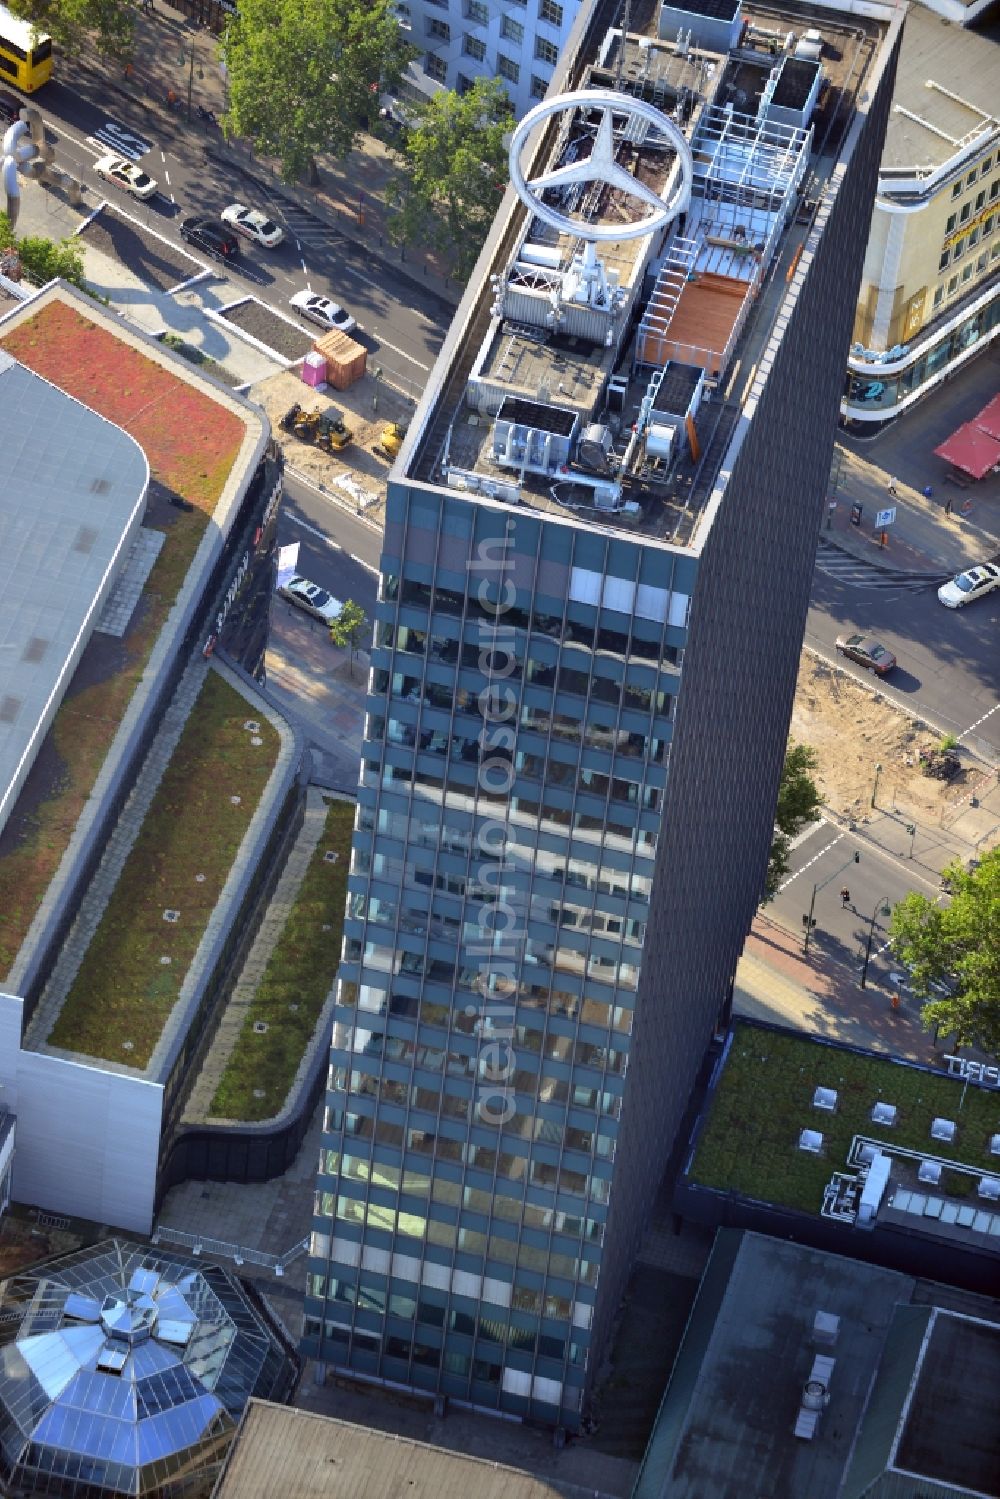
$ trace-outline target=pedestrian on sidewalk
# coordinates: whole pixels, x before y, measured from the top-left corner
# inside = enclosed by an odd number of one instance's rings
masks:
[[[895,479],[890,476],[887,486],[887,492],[889,496],[894,499],[898,499],[898,492]]]
[[[946,500],[944,514],[949,515],[952,513],[953,501],[953,496],[949,493]]]
[[[851,899],[850,889],[845,886],[840,890],[840,895],[842,902],[842,908],[846,908],[850,905]]]

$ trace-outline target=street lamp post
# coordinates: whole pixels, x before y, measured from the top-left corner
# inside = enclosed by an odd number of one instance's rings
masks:
[[[183,67],[185,60],[188,64],[188,74],[186,104],[186,110],[187,120],[191,119],[195,56],[194,47],[191,45],[186,56],[182,49],[178,57],[178,65]],[[204,77],[203,71],[199,66],[198,73],[199,80]]]
[[[879,914],[890,915],[889,899],[887,895],[880,898],[873,911],[870,921],[865,954],[860,981],[860,988],[865,989],[875,927],[876,919]]]
[[[875,777],[871,799],[870,807],[875,808],[880,774],[882,770],[881,762],[877,762],[875,768]]]
[[[808,913],[804,918],[805,934],[803,952],[807,955],[813,924],[813,916],[816,898],[819,891],[834,880],[853,864],[860,863],[860,851],[856,850],[851,859],[837,869],[825,880],[814,884]]]

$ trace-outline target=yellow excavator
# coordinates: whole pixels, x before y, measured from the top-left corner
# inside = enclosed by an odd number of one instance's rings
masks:
[[[392,462],[397,455],[407,432],[407,426],[393,421],[384,427],[378,441],[373,447],[373,452]]]
[[[352,441],[353,433],[349,430],[340,416],[333,417],[324,415],[320,417],[317,433],[314,439],[317,445],[332,452],[342,450]]]

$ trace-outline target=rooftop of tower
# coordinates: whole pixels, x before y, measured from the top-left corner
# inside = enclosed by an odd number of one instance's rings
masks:
[[[572,523],[699,551],[741,439],[739,427],[767,375],[769,345],[778,340],[832,206],[831,184],[851,121],[871,96],[888,31],[901,23],[891,7],[870,6],[864,18],[846,5],[737,5],[736,0],[682,0],[657,6],[633,4],[624,41],[620,3],[608,0],[583,12],[556,84],[560,90],[611,89],[654,105],[682,130],[694,160],[690,202],[683,215],[649,235],[598,242],[596,274],[586,255],[587,222],[633,224],[646,212],[641,202],[607,183],[546,187],[542,202],[573,219],[571,235],[546,223],[509,188],[407,439],[395,477],[458,491],[485,505],[524,505]],[[656,126],[612,111],[615,162],[666,202],[679,174],[676,150]],[[528,139],[520,162],[528,180],[589,156],[601,124],[598,113],[579,105],[574,112],[543,120]]]

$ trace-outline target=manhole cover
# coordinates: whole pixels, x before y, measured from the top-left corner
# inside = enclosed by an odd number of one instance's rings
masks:
[[[240,795],[231,795],[230,800],[231,804],[235,806],[240,804],[242,799]]]
[[[196,883],[203,883],[206,879],[206,875],[203,873],[198,873],[195,877]]]
[[[258,747],[262,745],[263,741],[262,737],[258,735],[251,736],[251,741],[252,746]]]
[[[180,911],[175,909],[168,909],[163,912],[163,921],[173,924],[179,921]]]
[[[134,1044],[131,1040],[127,1040],[122,1043],[122,1049],[129,1051],[134,1050]]]
[[[162,955],[159,960],[161,966],[169,966],[172,962],[171,956],[167,955]]]
[[[268,1024],[259,1020],[254,1022],[253,1027],[254,1033],[260,1035],[266,1034],[268,1030]]]
[[[249,732],[255,734],[259,732],[260,726],[260,722],[253,720],[248,720],[243,722],[243,728]]]
[[[324,861],[332,864],[337,862],[339,856],[337,851],[329,850],[323,854]]]

